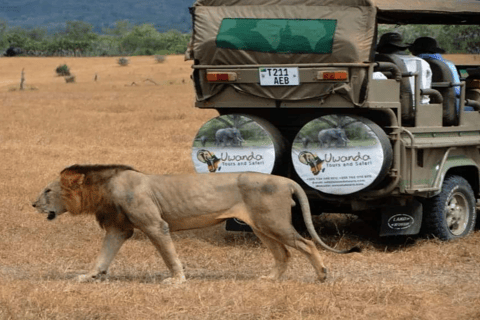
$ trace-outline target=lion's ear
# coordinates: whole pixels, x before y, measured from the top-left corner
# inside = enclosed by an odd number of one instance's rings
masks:
[[[85,175],[72,171],[67,170],[61,173],[60,182],[61,186],[65,188],[72,189],[76,189],[80,187],[83,184]]]

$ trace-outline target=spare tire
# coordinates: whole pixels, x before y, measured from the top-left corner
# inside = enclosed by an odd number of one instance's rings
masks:
[[[391,144],[387,135],[379,126],[369,119],[354,115],[326,115],[309,122],[297,134],[292,147],[292,162],[299,177],[309,186],[323,193],[331,195],[349,195],[364,190],[371,189],[385,178],[392,164],[393,152]]]
[[[285,138],[280,134],[279,130],[266,120],[256,116],[241,114],[228,114],[211,119],[200,128],[193,142],[192,149],[192,158],[196,172],[201,173],[248,172],[274,173],[280,172],[288,165],[285,161],[287,150]]]

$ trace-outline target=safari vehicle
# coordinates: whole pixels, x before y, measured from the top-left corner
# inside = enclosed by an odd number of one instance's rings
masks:
[[[432,65],[433,79],[432,89],[420,90],[417,74],[408,72],[404,65],[393,59],[375,54],[378,24],[478,24],[480,20],[480,2],[468,0],[448,1],[334,0],[198,0],[191,9],[193,19],[193,36],[185,57],[193,61],[193,74],[197,108],[218,110],[219,115],[201,127],[192,147],[192,158],[197,172],[224,172],[257,171],[287,176],[302,184],[313,205],[313,213],[325,212],[354,213],[368,220],[377,221],[381,236],[418,234],[422,230],[445,240],[460,238],[469,234],[475,227],[477,202],[480,196],[480,108],[478,88],[467,86],[465,81],[456,84],[443,65]],[[236,129],[242,138],[222,135],[220,140],[215,135],[222,129]],[[454,86],[461,86],[459,106],[455,107]],[[421,95],[430,95],[430,104],[419,104]],[[382,72],[388,79],[373,79],[374,72]],[[407,84],[411,77],[415,82],[414,90]],[[479,66],[468,66],[472,70]]]

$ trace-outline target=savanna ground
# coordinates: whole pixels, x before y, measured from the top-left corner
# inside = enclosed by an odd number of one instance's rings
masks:
[[[160,174],[194,172],[189,153],[193,138],[202,124],[217,114],[213,111],[204,111],[193,108],[194,93],[189,78],[191,63],[178,56],[170,56],[164,64],[157,64],[152,57],[134,57],[128,67],[118,66],[116,58],[0,58],[0,319],[403,319],[480,319],[480,235],[478,231],[466,239],[449,243],[415,238],[399,245],[384,243],[372,234],[372,230],[354,218],[331,220],[316,219],[316,226],[327,241],[333,243],[340,238],[344,247],[357,243],[364,249],[362,253],[339,255],[321,251],[330,272],[327,283],[315,283],[313,269],[306,259],[294,250],[290,267],[280,282],[259,281],[258,277],[267,273],[273,262],[269,252],[252,234],[229,234],[222,226],[174,234],[174,241],[188,278],[187,283],[177,286],[163,285],[162,281],[169,273],[147,238],[138,233],[124,245],[111,267],[109,281],[97,283],[76,283],[75,276],[89,269],[98,252],[104,234],[91,216],[73,217],[67,214],[50,223],[29,205],[40,190],[65,167],[77,163],[118,163],[129,164],[144,172]],[[76,83],[68,84],[55,74],[55,68],[65,62],[76,77]],[[26,90],[18,91],[21,69],[25,68]]]

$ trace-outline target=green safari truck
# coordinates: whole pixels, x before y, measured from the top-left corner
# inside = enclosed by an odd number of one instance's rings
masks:
[[[218,110],[218,115],[200,127],[192,146],[192,158],[196,171],[213,173],[254,171],[290,177],[303,186],[316,212],[353,213],[365,219],[377,222],[380,236],[411,235],[426,232],[444,240],[465,237],[475,229],[477,204],[480,194],[479,178],[480,152],[480,84],[475,78],[479,65],[470,65],[457,83],[446,66],[434,61],[428,61],[432,70],[432,88],[420,89],[419,73],[409,71],[403,63],[392,55],[375,53],[379,24],[440,24],[455,25],[478,24],[480,20],[480,1],[464,0],[453,1],[333,0],[197,0],[191,10],[193,21],[193,33],[186,56],[192,63],[197,108]],[[239,228],[239,223],[227,224],[230,229]],[[454,87],[460,88],[461,96],[455,96]],[[428,96],[430,103],[422,103],[422,96]]]

